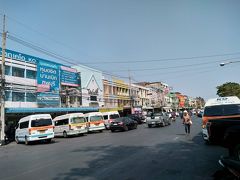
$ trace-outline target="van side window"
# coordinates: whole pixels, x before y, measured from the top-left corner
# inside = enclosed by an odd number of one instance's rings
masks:
[[[69,123],[69,119],[60,119],[62,120],[55,121],[55,126],[68,125]]]
[[[29,127],[29,121],[24,121],[26,122],[21,122],[20,125],[20,129],[24,129]]]
[[[106,120],[108,119],[108,115],[105,115],[103,116],[105,121]]]
[[[62,121],[63,125],[68,125],[69,123],[69,119],[63,119]]]
[[[61,125],[61,121],[57,120],[59,121],[55,121],[54,124],[56,126],[60,126]]]

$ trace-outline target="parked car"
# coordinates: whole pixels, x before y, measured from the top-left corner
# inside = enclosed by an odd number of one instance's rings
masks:
[[[163,126],[169,125],[171,124],[170,120],[167,114],[163,112],[158,112],[160,113],[153,113],[149,115],[150,114],[148,114],[146,122],[149,128],[153,127],[154,126],[158,127],[160,126],[165,127]]]
[[[109,128],[111,128],[109,129],[113,132],[117,130],[128,131],[130,129],[136,129],[138,124],[137,122],[128,117],[122,117],[118,118],[112,121]]]
[[[142,124],[144,122],[143,118],[142,118],[139,116],[134,114],[130,114],[126,116],[128,117],[135,121],[139,124]]]

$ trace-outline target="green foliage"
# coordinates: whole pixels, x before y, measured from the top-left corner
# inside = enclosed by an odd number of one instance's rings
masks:
[[[229,82],[225,83],[221,85],[216,87],[217,89],[217,95],[221,97],[230,96],[236,96],[240,98],[240,84],[232,82]]]

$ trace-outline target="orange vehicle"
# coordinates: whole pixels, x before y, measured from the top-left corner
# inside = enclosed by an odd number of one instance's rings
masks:
[[[222,143],[226,137],[226,133],[228,129],[233,127],[240,126],[240,100],[239,98],[235,96],[230,96],[232,97],[222,97],[208,100],[205,105],[202,120],[202,132],[204,140],[215,143]]]

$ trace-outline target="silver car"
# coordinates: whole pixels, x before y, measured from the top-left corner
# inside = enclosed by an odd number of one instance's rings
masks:
[[[161,126],[163,127],[167,125],[170,125],[171,123],[169,119],[169,118],[166,113],[162,112],[158,112],[160,113],[153,113],[149,115],[147,115],[147,117],[146,122],[149,128],[154,127],[154,126],[157,127]]]

